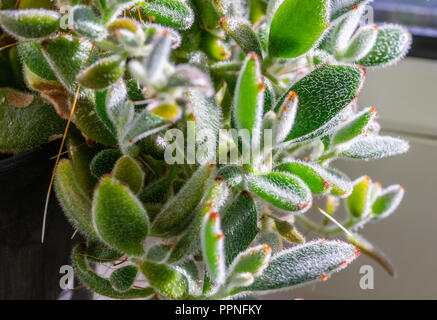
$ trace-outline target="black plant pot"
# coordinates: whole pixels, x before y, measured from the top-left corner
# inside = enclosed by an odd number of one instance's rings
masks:
[[[0,160],[0,299],[57,299],[61,291],[59,284],[60,277],[64,274],[59,273],[62,265],[71,265],[70,256],[73,245],[79,241],[78,236],[71,240],[74,231],[66,219],[53,193],[49,206],[45,242],[41,244],[41,234],[42,220],[45,198],[54,162],[51,158],[57,154],[59,143],[50,143],[37,150]]]

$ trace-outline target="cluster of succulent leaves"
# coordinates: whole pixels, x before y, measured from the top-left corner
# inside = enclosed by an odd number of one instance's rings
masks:
[[[57,168],[55,186],[57,196],[71,222],[88,240],[75,247],[72,258],[79,279],[96,293],[113,298],[175,298],[206,299],[229,298],[289,288],[322,279],[343,268],[358,255],[360,249],[378,260],[391,270],[388,261],[373,245],[354,232],[348,242],[321,240],[307,242],[297,228],[307,228],[323,236],[341,234],[341,230],[327,220],[319,225],[304,217],[315,201],[326,201],[325,211],[335,217],[340,200],[344,200],[349,215],[344,225],[352,232],[369,222],[386,218],[397,208],[403,196],[403,188],[398,185],[383,188],[367,176],[352,180],[330,165],[337,158],[369,160],[401,154],[408,150],[408,143],[398,138],[379,135],[375,108],[358,109],[357,98],[367,70],[393,64],[406,54],[411,41],[409,33],[399,26],[358,25],[367,0],[172,0],[18,1],[2,1],[0,23],[4,32],[0,37],[3,46],[20,40],[19,45],[1,51],[0,151],[16,153],[33,148],[61,135],[73,107],[73,126],[68,135],[69,159],[62,159]],[[218,139],[220,129],[248,129],[251,146],[261,146],[261,152],[246,163],[219,164],[207,157],[194,164],[168,164],[164,159],[165,149],[172,145],[165,133],[175,128],[192,135],[206,129],[210,139]],[[103,264],[114,270],[109,278],[96,273],[94,266]],[[227,142],[234,151],[242,152],[239,138],[229,134]],[[271,129],[273,147],[264,146],[264,129]],[[218,144],[217,153],[227,157],[227,146]],[[206,142],[198,137],[196,148]]]

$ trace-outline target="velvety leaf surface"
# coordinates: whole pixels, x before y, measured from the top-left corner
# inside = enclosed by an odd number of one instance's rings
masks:
[[[273,17],[270,28],[268,48],[269,54],[275,57],[286,58],[295,58],[309,51],[317,42],[329,24],[329,1],[325,0],[308,0],[304,1],[294,0],[282,0],[280,4],[276,4],[277,8]],[[290,30],[290,32],[285,31]]]
[[[358,114],[352,119],[345,124],[333,135],[332,140],[332,144],[337,145],[349,141],[362,134],[363,134],[370,123],[376,117],[376,113],[375,109],[371,107],[365,110]]]
[[[130,265],[129,266],[125,266],[118,269],[113,272],[110,277],[110,282],[114,288],[118,291],[124,292],[130,289],[132,286],[134,282],[137,275],[138,270],[136,266]]]
[[[248,183],[251,190],[260,197],[277,207],[284,210],[291,211],[303,211],[309,208],[311,203],[311,193],[309,189],[303,181],[295,176],[288,174],[277,172],[272,172],[270,173],[257,175],[253,174],[248,176]]]
[[[324,168],[324,177],[332,187],[331,192],[332,195],[338,196],[342,198],[349,196],[353,189],[353,185],[351,180],[343,173],[337,170],[330,168]]]
[[[274,168],[274,171],[281,172],[286,172],[294,175],[300,178],[310,189],[312,193],[317,194],[323,194],[331,188],[329,182],[324,178],[323,169],[316,165],[304,162],[298,161],[281,164]]]
[[[53,107],[37,96],[7,88],[0,88],[0,150],[6,152],[19,153],[33,148],[48,142],[52,137],[62,134],[64,130],[65,123],[57,114]]]
[[[233,117],[235,125],[237,129],[247,129],[255,144],[259,143],[263,111],[264,99],[264,85],[262,81],[258,57],[254,54],[249,54],[246,59],[239,76],[235,92],[233,107]]]
[[[169,200],[154,221],[152,227],[152,235],[157,236],[166,237],[175,236],[181,233],[192,220],[195,213],[194,210],[199,203],[203,196],[212,174],[215,170],[215,166],[205,165],[197,170],[191,178],[177,194],[173,198]]]
[[[207,97],[199,90],[193,90],[195,89],[189,91],[189,98],[193,108],[195,122],[196,140],[196,158],[198,163],[203,163],[206,161],[210,161],[215,160],[216,152],[216,147],[218,143],[219,131],[221,127],[221,113],[220,108],[216,103],[214,97]]]
[[[85,140],[78,134],[70,134],[68,142],[68,148],[70,157],[78,184],[85,193],[91,197],[95,186],[97,182],[97,180],[91,172],[90,164],[95,155],[101,150],[98,146],[90,146],[86,144]]]
[[[113,248],[111,248],[99,240],[88,240],[87,244],[86,255],[86,259],[89,261],[100,263],[113,262],[117,262],[123,257],[123,253]]]
[[[87,60],[89,65],[95,62],[98,57],[98,50],[93,50],[91,56],[92,43],[86,40],[80,40],[71,36],[62,36],[54,38],[46,39],[42,42],[43,53],[57,76],[58,79],[70,93],[74,94],[77,88],[78,84],[75,76],[80,73],[85,67]],[[88,57],[90,57],[89,62]]]
[[[40,9],[29,9],[27,10],[4,10],[0,11],[0,23],[7,32],[17,37],[30,39],[34,39],[46,37],[54,33],[59,30],[59,23],[60,15],[56,11]]]
[[[248,247],[253,241],[258,233],[257,220],[257,212],[254,200],[248,191],[242,191],[225,211],[222,221],[222,229],[225,236],[225,243],[226,265],[229,266],[237,255],[248,248]]]
[[[202,222],[201,235],[201,246],[203,258],[210,277],[218,286],[225,281],[225,267],[224,236],[221,229],[220,217],[218,212],[208,212],[205,216]]]
[[[382,219],[387,217],[393,213],[400,204],[404,196],[405,190],[401,185],[393,185],[383,190],[380,195],[375,201],[372,206],[372,212],[376,217],[377,220]]]
[[[125,62],[123,58],[117,55],[113,55],[113,56],[101,59],[90,66],[77,75],[77,79],[79,83],[85,87],[97,90],[99,89],[103,89],[114,83],[123,76],[125,69]]]
[[[36,42],[28,42],[20,45],[18,47],[20,55],[27,67],[34,73],[40,77],[47,80],[57,80],[56,76],[46,59],[42,52],[40,43]]]
[[[297,93],[299,97],[299,104],[295,120],[295,125],[285,141],[296,140],[302,140],[309,139],[328,131],[330,121],[334,119],[357,95],[361,87],[365,75],[365,71],[357,67],[351,66],[339,66],[323,65],[311,73],[292,86],[289,90]],[[284,99],[281,99],[279,104],[277,104],[276,111],[280,108]]]
[[[402,154],[409,150],[409,145],[407,141],[397,138],[385,136],[368,136],[352,141],[350,145],[344,147],[344,150],[340,154],[341,156],[354,159],[378,159],[391,156]]]
[[[370,51],[374,46],[377,38],[378,30],[375,25],[369,25],[360,28],[351,40],[349,45],[345,52],[341,54],[341,59],[350,62],[359,60],[365,57]]]
[[[145,275],[151,286],[155,288],[161,293],[169,297],[169,298],[178,299],[186,297],[188,293],[189,284],[187,278],[180,272],[175,269],[164,264],[157,264],[152,262],[144,261],[140,264],[140,268],[143,274]]]
[[[387,66],[396,63],[405,56],[411,45],[412,39],[411,35],[407,29],[397,25],[385,25],[378,28],[377,38],[375,44],[369,53],[363,58],[357,62],[357,63],[366,67],[378,67]]]
[[[144,177],[144,173],[141,168],[137,161],[132,158],[128,156],[124,156],[118,160],[114,167],[112,176],[119,181],[125,183],[130,189],[133,193],[137,194],[141,189],[143,185]]]
[[[163,262],[168,255],[168,254],[171,250],[172,249],[170,245],[162,244],[157,244],[149,249],[147,253],[147,260],[159,263]]]
[[[223,17],[220,21],[221,28],[224,28],[228,35],[235,40],[235,41],[245,53],[255,52],[262,59],[262,50],[261,45],[256,34],[253,30],[249,22],[242,19],[238,19],[230,17]]]
[[[77,33],[89,39],[97,40],[98,41],[104,39],[107,35],[107,31],[105,27],[101,22],[99,18],[96,16],[92,10],[85,6],[76,6],[72,8],[73,26],[73,30]]]
[[[324,279],[333,273],[344,268],[359,255],[359,251],[352,245],[336,241],[315,241],[288,249],[275,256],[273,256],[269,262],[269,266],[265,269],[262,276],[256,279],[254,283],[250,287],[240,289],[240,291],[257,292],[276,290],[292,287],[317,280]]]
[[[221,179],[217,178],[210,190],[201,211],[176,244],[169,258],[168,262],[173,263],[180,260],[185,256],[193,253],[199,248],[200,238],[200,234],[204,218],[208,214],[214,212],[220,212],[225,204],[229,194],[229,189],[225,182]]]
[[[108,244],[130,255],[138,256],[144,253],[143,244],[148,232],[148,221],[147,214],[141,203],[137,199],[126,187],[118,183],[108,176],[102,178],[95,192],[93,202],[93,222],[100,237]]]
[[[122,157],[122,153],[118,150],[114,149],[108,149],[102,151],[95,156],[92,160],[90,166],[91,171],[93,175],[97,178],[101,178],[105,174],[110,174],[113,169],[117,161]]]
[[[175,28],[182,29],[188,29],[192,24],[194,20],[194,14],[192,10],[188,4],[183,0],[157,0],[152,2],[144,2],[141,6],[146,14],[150,17],[154,17],[156,22],[161,24]]]
[[[112,131],[104,122],[96,111],[96,105],[93,97],[81,97],[78,99],[73,119],[74,124],[80,129],[82,133],[94,141],[110,147],[115,147],[117,144],[117,140],[115,135]]]
[[[93,226],[92,222],[91,205],[91,201],[90,199],[79,186],[70,160],[63,159],[58,165],[55,178],[54,185],[57,197],[67,217],[76,228],[92,239],[99,239]]]

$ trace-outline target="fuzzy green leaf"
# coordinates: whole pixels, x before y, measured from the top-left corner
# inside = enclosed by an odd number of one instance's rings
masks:
[[[38,42],[27,42],[22,44],[18,46],[19,53],[25,64],[33,73],[37,75],[43,79],[50,80],[57,80],[56,76],[54,72],[43,54],[41,48],[41,44]]]
[[[202,223],[201,234],[201,244],[203,259],[206,265],[210,278],[214,281],[216,285],[221,285],[225,280],[225,263],[224,240],[224,236],[221,229],[220,218],[219,213],[215,212],[210,212],[205,215]]]
[[[169,127],[171,124],[168,120],[156,115],[152,114],[146,109],[141,112],[137,114],[133,120],[127,126],[123,135],[120,139],[122,143],[127,144],[133,144],[138,142],[143,139],[160,131]]]
[[[225,166],[221,168],[218,172],[218,176],[219,176],[223,177],[228,184],[232,187],[236,188],[237,186],[241,186],[241,185],[243,181],[243,172],[241,167],[232,165],[228,165],[230,166]]]
[[[77,33],[89,39],[99,41],[104,39],[107,35],[107,31],[105,27],[91,9],[85,6],[76,6],[71,9],[70,15],[72,13],[73,21],[73,30]]]
[[[111,177],[107,176],[102,178],[95,192],[93,202],[93,222],[100,237],[108,244],[130,255],[138,256],[144,254],[143,243],[146,238],[148,231],[148,220],[146,211],[136,197],[131,193],[127,187],[114,181]]]
[[[365,67],[381,67],[391,65],[402,59],[408,51],[411,45],[412,37],[408,30],[398,25],[386,25],[379,28],[375,45],[373,47],[369,53],[363,58],[357,62],[359,64]]]
[[[192,253],[199,248],[200,237],[200,233],[203,221],[206,215],[211,212],[219,212],[225,204],[229,194],[229,190],[225,182],[221,179],[217,178],[210,190],[201,211],[189,227],[185,233],[176,244],[169,258],[168,262],[173,263],[182,259],[187,255]]]
[[[119,261],[123,257],[123,253],[113,248],[108,247],[108,246],[99,240],[91,240],[89,239],[87,243],[86,256],[87,260],[90,261],[100,263],[106,263],[111,262],[113,263]]]
[[[225,238],[226,266],[229,266],[238,254],[248,248],[248,247],[253,241],[258,233],[257,220],[257,210],[253,199],[249,192],[243,190],[224,212],[222,224],[222,228]]]
[[[141,189],[143,185],[144,177],[144,173],[137,161],[129,156],[124,156],[118,160],[114,167],[112,174],[117,180],[126,184],[134,194],[137,194]]]
[[[71,161],[64,159],[58,165],[55,178],[54,185],[57,197],[67,217],[76,228],[92,239],[99,239],[94,228],[92,223],[91,206],[91,201],[90,199],[79,186],[75,175]]]
[[[325,178],[332,187],[331,194],[337,196],[344,198],[348,197],[351,193],[353,189],[353,185],[350,179],[343,173],[331,168],[324,168],[324,174],[323,174]]]
[[[59,19],[60,21],[60,15],[56,11],[40,9],[30,9],[26,10],[4,10],[0,11],[0,23],[5,30],[16,37],[30,39],[34,39],[46,37],[58,31],[60,26]]]
[[[219,133],[221,126],[221,112],[213,97],[209,98],[204,95],[200,90],[192,89],[189,92],[189,98],[193,108],[195,122],[196,140],[196,159],[198,163],[203,163],[207,161],[214,161],[216,154],[216,147],[218,143]]]
[[[148,17],[154,17],[157,23],[175,28],[182,29],[188,29],[193,24],[194,18],[194,14],[192,10],[188,4],[183,0],[158,0],[151,2],[145,2],[141,4],[141,5]]]
[[[404,196],[405,190],[401,185],[393,185],[383,190],[379,196],[375,201],[372,206],[372,212],[376,220],[384,219],[392,214],[397,208],[400,204]]]
[[[101,149],[97,146],[89,146],[85,141],[81,135],[77,134],[70,134],[68,141],[68,148],[70,157],[78,184],[85,193],[91,197],[95,186],[98,180],[92,175],[90,165],[92,160],[95,156]]]
[[[47,60],[57,76],[58,79],[71,94],[75,94],[78,85],[76,77],[85,67],[88,60],[88,66],[98,60],[98,50],[94,50],[91,54],[92,47],[92,43],[86,40],[74,38],[71,36],[61,36],[55,38],[45,39],[42,43],[43,52]]]
[[[324,170],[317,165],[299,161],[295,161],[281,164],[274,168],[274,171],[280,172],[284,172],[295,175],[301,179],[310,189],[312,193],[317,194],[322,194],[331,189],[331,187],[328,181],[324,177]]]
[[[248,183],[251,189],[254,193],[268,202],[281,209],[288,211],[303,212],[310,208],[312,196],[309,189],[305,183],[298,177],[288,174],[276,172],[270,172],[272,173],[260,174],[252,174],[248,176]]]
[[[254,248],[250,248],[243,252],[238,255],[230,268],[230,274],[237,273],[250,273],[255,276],[260,276],[265,268],[266,268],[270,259],[271,254],[272,250],[269,245],[260,245]]]
[[[271,258],[269,265],[264,271],[262,276],[256,279],[254,283],[248,288],[242,288],[238,291],[259,292],[284,289],[293,287],[314,281],[328,278],[331,274],[344,268],[359,255],[359,251],[352,245],[336,241],[314,241],[306,244],[294,247],[283,251],[279,254]]]
[[[251,285],[256,277],[260,276],[268,265],[268,262],[271,256],[272,250],[269,245],[263,244],[240,253],[233,263],[228,274],[227,282],[229,287],[246,286]]]
[[[109,57],[101,59],[90,66],[77,75],[77,79],[81,85],[85,87],[98,90],[99,89],[103,89],[109,86],[114,83],[123,76],[125,69],[125,59],[118,55],[114,55]]]
[[[365,110],[358,114],[352,119],[345,124],[333,135],[332,140],[332,144],[336,145],[347,142],[353,139],[358,136],[363,134],[371,122],[376,117],[376,113],[375,109],[371,107]]]
[[[76,108],[73,119],[75,124],[81,131],[85,135],[91,139],[97,142],[107,146],[113,147],[117,145],[116,137],[113,131],[104,122],[96,111],[96,106],[95,101],[93,96],[86,97],[80,97],[77,102]]]
[[[6,88],[0,88],[0,151],[17,153],[25,151],[41,145],[48,142],[53,136],[62,134],[65,126],[64,120],[60,119],[53,107],[37,96]]]
[[[355,217],[359,217],[365,215],[369,212],[370,208],[370,196],[371,186],[372,182],[370,178],[366,176],[357,179],[354,183],[354,188],[350,196],[347,198],[346,203],[350,213]]]
[[[111,22],[115,19],[121,14],[123,10],[127,9],[135,5],[140,1],[136,0],[105,0],[106,5],[105,6],[103,10],[103,15],[102,19],[103,23],[107,24]]]
[[[360,28],[357,31],[353,38],[352,38],[348,47],[341,55],[341,59],[346,61],[350,61],[350,62],[359,60],[365,57],[370,51],[374,47],[377,37],[378,32],[376,25],[369,25]]]
[[[397,138],[386,136],[365,136],[367,137],[360,138],[353,141],[349,144],[343,147],[343,149],[339,155],[347,158],[358,159],[378,159],[392,156],[405,153],[409,150],[409,145],[407,141]]]
[[[163,244],[159,244],[150,248],[147,253],[147,260],[159,263],[163,262],[168,255],[171,250],[172,249],[170,245]]]
[[[230,17],[223,17],[220,21],[221,26],[227,33],[240,47],[246,54],[253,52],[257,54],[262,59],[262,50],[261,45],[256,34],[253,30],[249,22],[243,19],[238,19]]]
[[[92,174],[97,178],[101,178],[105,174],[110,174],[113,169],[118,159],[122,157],[122,153],[118,150],[114,149],[108,149],[102,151],[95,156],[92,160],[90,166]]]
[[[276,9],[270,27],[268,48],[269,54],[275,57],[286,58],[295,58],[301,56],[315,46],[318,41],[329,24],[329,1],[325,0],[308,0],[304,1],[294,0],[282,0],[275,4]],[[293,30],[289,32],[285,31]]]
[[[289,93],[280,109],[273,127],[273,135],[274,143],[278,144],[284,141],[288,136],[294,125],[296,115],[298,107],[298,97],[295,92],[291,91]]]
[[[180,272],[174,268],[168,266],[163,264],[157,264],[152,262],[144,261],[140,264],[140,268],[143,274],[145,275],[151,286],[155,288],[161,293],[170,298],[177,299],[185,298],[188,294],[189,283],[186,277]]]
[[[243,129],[248,130],[253,142],[252,144],[256,145],[260,142],[262,120],[264,103],[264,85],[262,81],[259,60],[256,54],[249,54],[246,59],[238,78],[233,104],[233,118],[236,128],[240,130]],[[243,143],[251,143],[247,141],[243,141]]]
[[[192,220],[195,213],[194,210],[201,200],[210,180],[211,176],[215,170],[215,167],[210,165],[204,165],[198,169],[179,192],[171,199],[166,204],[163,209],[155,219],[152,226],[152,236],[168,237],[175,236],[183,232]]]
[[[75,269],[81,281],[94,292],[101,295],[115,299],[126,299],[145,298],[150,296],[154,294],[154,290],[150,288],[138,289],[130,289],[124,292],[119,292],[113,288],[110,281],[99,276],[92,271],[88,265],[86,259],[86,247],[84,244],[80,244],[73,250],[73,261]]]
[[[305,239],[302,234],[299,233],[294,226],[294,225],[287,221],[279,219],[274,219],[275,223],[275,227],[278,232],[280,236],[289,242],[295,244],[300,244],[305,243]]]
[[[110,282],[114,289],[121,292],[125,292],[131,288],[134,282],[137,275],[138,271],[137,267],[133,265],[129,265],[129,266],[122,267],[116,270],[111,274],[110,278]]]
[[[298,141],[312,139],[325,133],[331,129],[331,124],[352,101],[357,95],[361,87],[365,74],[363,69],[353,66],[339,66],[323,65],[299,81],[290,88],[288,92],[295,91],[299,98],[299,104],[294,125],[286,140],[287,141],[293,140]],[[285,98],[282,98],[275,108],[277,112],[280,108]]]

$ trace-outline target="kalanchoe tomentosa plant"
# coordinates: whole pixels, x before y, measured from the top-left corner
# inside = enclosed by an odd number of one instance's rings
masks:
[[[167,0],[135,1],[121,0],[2,1],[0,21],[3,31],[0,40],[5,49],[1,51],[0,128],[0,151],[16,153],[35,147],[61,135],[70,116],[73,124],[67,134],[69,158],[61,160],[56,168],[55,191],[67,217],[89,241],[75,247],[71,256],[79,279],[94,292],[112,298],[219,299],[253,295],[289,288],[322,279],[347,266],[362,251],[376,259],[392,272],[389,261],[370,243],[354,232],[367,223],[384,219],[394,211],[403,197],[403,187],[396,185],[384,188],[366,176],[353,181],[331,165],[338,158],[370,160],[400,154],[408,151],[408,143],[398,138],[380,135],[374,107],[359,108],[357,99],[367,70],[393,64],[405,55],[412,41],[409,33],[398,25],[358,25],[368,0]],[[347,234],[347,242],[320,240],[307,242],[297,228],[309,229],[322,236]],[[321,201],[327,201],[323,211],[328,217],[320,224],[310,221],[304,213]],[[342,222],[344,228],[331,223],[342,198],[347,209],[348,219]],[[96,271],[100,265],[112,266],[112,274],[104,276]]]

